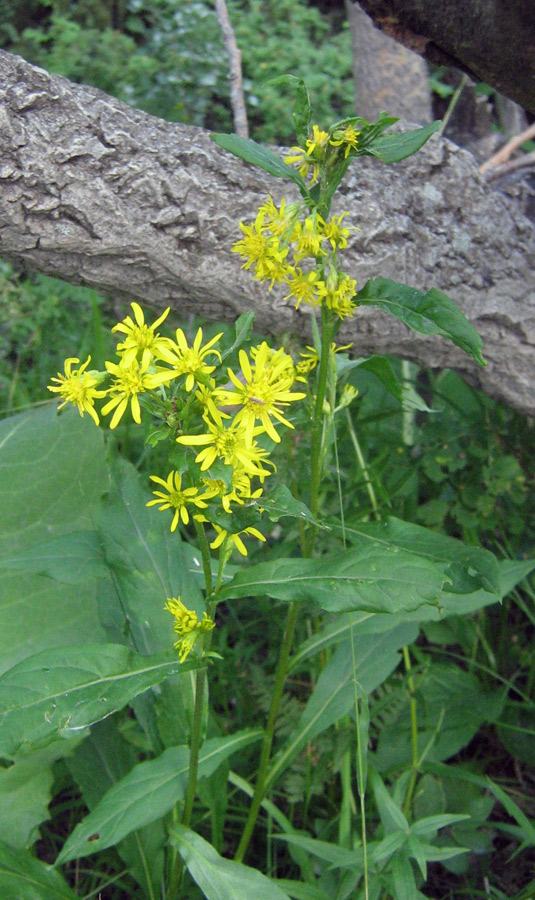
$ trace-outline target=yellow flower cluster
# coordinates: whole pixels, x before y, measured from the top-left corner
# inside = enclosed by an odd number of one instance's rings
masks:
[[[66,360],[64,373],[53,378],[49,390],[60,395],[63,404],[74,403],[82,416],[86,411],[99,424],[94,401],[107,398],[100,414],[112,413],[111,429],[119,424],[129,405],[135,422],[141,423],[140,395],[153,391],[161,408],[174,411],[166,416],[170,435],[183,445],[196,448],[195,462],[198,467],[198,476],[183,484],[183,474],[172,470],[165,479],[155,475],[150,477],[158,487],[148,505],[172,512],[171,531],[190,521],[190,509],[197,521],[210,521],[210,508],[216,513],[231,513],[234,505],[242,506],[262,496],[264,480],[275,470],[268,450],[259,444],[258,437],[265,434],[274,442],[281,442],[277,427],[294,428],[285,416],[290,404],[307,396],[291,389],[299,376],[291,358],[283,349],[274,350],[265,342],[239,354],[240,370],[236,372],[221,365],[221,354],[217,347],[221,333],[203,344],[203,332],[199,327],[191,346],[181,328],[176,330],[174,339],[161,336],[156,330],[169,313],[168,309],[151,325],[146,324],[143,311],[137,303],[132,303],[133,316],[128,316],[111,330],[123,336],[117,348],[118,362],[105,362],[106,372],[88,370],[90,358],[80,366],[77,357]],[[239,534],[248,534],[264,540],[263,535],[254,527],[243,528],[234,534],[214,524],[217,535],[211,547],[234,546],[243,554],[248,553]],[[101,388],[106,378],[111,380],[109,387]]]
[[[328,133],[320,129],[317,125],[313,126],[312,135],[306,142],[305,148],[293,146],[290,153],[285,158],[286,163],[295,165],[303,178],[312,173],[310,185],[314,185],[320,178],[321,168],[333,161],[330,157],[339,155],[337,148],[343,148],[346,160],[351,150],[357,150],[359,133],[351,124],[339,127],[335,126],[334,130]],[[334,154],[332,148],[336,148]]]
[[[287,205],[284,199],[278,209],[270,195],[265,203],[260,207],[254,223],[250,224],[239,223],[243,236],[232,248],[232,252],[238,253],[245,261],[242,268],[248,269],[253,267],[255,280],[270,281],[270,289],[275,282],[287,285],[289,292],[284,299],[292,299],[296,308],[305,303],[317,307],[324,305],[333,310],[343,319],[353,314],[356,281],[337,269],[337,251],[346,248],[352,228],[342,224],[347,212],[326,221],[316,212],[309,213],[302,222],[298,217],[302,207],[295,204]]]
[[[164,607],[175,619],[173,629],[178,638],[174,645],[179,652],[179,657],[181,664],[185,660],[199,639],[203,635],[209,633],[214,627],[215,623],[205,612],[200,622],[194,610],[189,610],[182,602],[180,597],[168,599]]]

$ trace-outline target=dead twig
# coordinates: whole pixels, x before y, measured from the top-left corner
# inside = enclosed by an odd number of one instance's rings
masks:
[[[535,165],[535,151],[532,151],[496,167],[489,171],[486,176],[486,181],[491,181],[504,176],[518,169]]]
[[[526,130],[510,139],[501,149],[488,160],[480,166],[479,172],[483,174],[508,162],[513,153],[518,149],[527,141],[535,137],[535,122],[526,129]],[[493,173],[492,178],[497,176]]]
[[[225,0],[215,0],[215,7],[229,59],[229,69],[230,97],[234,123],[235,133],[243,137],[248,138],[248,124],[243,92],[241,64],[241,52],[238,47],[228,13]]]

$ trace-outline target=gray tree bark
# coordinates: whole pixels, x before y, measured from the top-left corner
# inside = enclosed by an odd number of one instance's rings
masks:
[[[267,193],[294,198],[293,186],[279,181],[221,151],[203,130],[165,122],[132,109],[94,89],[70,83],[0,51],[0,256],[45,273],[130,299],[141,299],[160,307],[169,304],[185,316],[193,312],[216,320],[233,320],[246,309],[255,310],[257,330],[279,335],[286,331],[308,339],[311,319],[306,309],[295,310],[283,302],[284,290],[268,291],[245,272],[230,247],[239,238],[238,219],[251,221]],[[433,286],[451,295],[482,335],[489,367],[480,370],[446,340],[418,336],[393,319],[367,308],[345,323],[340,339],[354,341],[354,354],[396,354],[427,366],[456,368],[487,393],[531,414],[535,413],[535,298],[534,294],[535,226],[524,216],[518,203],[487,188],[469,154],[436,135],[417,156],[390,168],[370,159],[351,168],[342,186],[335,211],[349,210],[351,222],[363,230],[353,233],[344,268],[363,286],[367,279],[381,274],[426,290]]]
[[[456,66],[476,81],[487,82],[531,112],[535,114],[535,4],[529,0],[441,0],[357,0],[373,19],[376,25],[392,37],[437,65]]]
[[[421,57],[380,30],[358,3],[345,0],[345,4],[352,41],[353,72],[357,113],[369,121],[376,120],[383,109],[391,114],[412,122],[428,123],[432,121],[431,96],[427,65]]]

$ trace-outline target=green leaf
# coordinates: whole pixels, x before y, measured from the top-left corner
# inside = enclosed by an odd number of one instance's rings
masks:
[[[221,857],[209,843],[189,829],[182,825],[175,825],[170,833],[170,842],[178,851],[182,857],[191,876],[208,900],[251,900],[258,897],[264,900],[289,900],[288,896],[272,881],[257,870]]]
[[[184,796],[189,768],[189,749],[185,746],[169,748],[155,759],[140,763],[110,789],[94,809],[76,828],[65,844],[57,860],[57,864],[88,855],[116,844],[132,832],[164,816]],[[199,778],[208,777],[233,753],[260,739],[264,732],[258,729],[239,732],[228,737],[208,739],[201,749],[199,760]],[[100,837],[93,839],[96,833]]]
[[[19,760],[9,767],[0,769],[0,839],[14,849],[29,848],[39,837],[38,826],[50,817],[48,806],[52,798],[52,788],[54,780],[53,765],[56,760],[72,752],[79,739],[75,739],[68,742],[57,743]]]
[[[354,681],[359,685],[359,692],[369,694],[385,681],[399,663],[399,648],[414,641],[418,633],[416,625],[404,624],[383,635],[354,635],[352,648],[350,639],[340,645],[323,670],[291,737],[274,760],[268,773],[267,784],[272,785],[304,745],[344,716],[354,707]]]
[[[384,522],[374,523],[353,524],[345,527],[346,537],[360,546],[363,540],[378,543],[393,550],[397,548],[400,552],[413,553],[443,569],[447,582],[441,595],[439,604],[442,614],[449,614],[462,611],[462,607],[452,607],[453,599],[450,595],[469,595],[481,589],[491,595],[491,600],[498,601],[502,596],[499,564],[493,554],[481,548],[468,546],[455,539],[423,527],[389,516]]]
[[[309,94],[305,81],[301,78],[290,74],[285,74],[268,80],[267,84],[272,85],[291,85],[295,90],[295,107],[292,116],[295,126],[298,144],[302,147],[305,147],[305,143],[309,135],[312,112]]]
[[[426,293],[386,278],[376,278],[368,281],[353,299],[356,305],[373,306],[393,315],[417,332],[426,335],[440,335],[450,340],[481,365],[487,365],[481,354],[482,341],[478,333],[451,299],[439,291],[433,288]]]
[[[502,596],[504,597],[526,577],[534,571],[535,567],[535,558],[528,560],[500,560],[499,565],[499,576]]]
[[[279,483],[274,490],[261,498],[261,505],[266,511],[271,521],[276,521],[286,516],[301,519],[313,524],[317,524],[314,517],[306,505],[294,497],[288,487],[284,483]]]
[[[295,898],[295,900],[331,900],[331,895],[312,884],[295,881],[291,879],[277,879],[273,882],[291,897]]]
[[[249,311],[239,316],[235,323],[235,339],[230,347],[222,353],[222,363],[237,349],[246,341],[250,339],[253,324],[255,316],[255,312]]]
[[[41,862],[27,851],[10,849],[7,845],[0,843],[0,895],[3,900],[80,900],[77,896],[68,886],[60,874]]]
[[[0,755],[10,756],[19,752],[26,753],[60,738],[69,738],[123,707],[136,696],[170,675],[196,666],[195,662],[179,664],[176,652],[150,657],[139,657],[123,645],[99,644],[49,650],[25,659],[0,677]]]
[[[371,781],[377,807],[386,835],[396,831],[400,830],[406,834],[409,830],[409,825],[405,816],[402,811],[391,797],[385,785],[377,771],[372,771],[371,776]]]
[[[363,852],[361,847],[351,850],[333,843],[321,840],[314,839],[306,835],[296,834],[274,835],[275,838],[297,846],[325,862],[329,863],[332,868],[342,868],[363,867]]]
[[[89,578],[109,577],[109,571],[104,557],[100,535],[95,531],[79,531],[54,538],[16,555],[0,559],[0,568],[19,569],[28,573],[34,573],[48,576],[63,584],[85,584]]]
[[[448,759],[469,743],[484,721],[495,722],[503,704],[503,693],[495,690],[485,690],[476,677],[454,665],[434,663],[427,672],[421,674],[416,683],[416,693],[418,705],[418,751],[420,756],[425,752],[425,763]],[[381,729],[374,757],[375,766],[383,772],[409,765],[412,757],[409,703],[408,697],[404,704],[398,706],[388,722]]]
[[[359,368],[370,372],[378,378],[389,393],[397,400],[398,400],[404,409],[411,409],[428,412],[436,412],[435,410],[431,410],[411,385],[399,380],[390,361],[384,357],[380,356],[374,356],[358,363]]]
[[[498,785],[487,777],[487,784],[494,795],[502,804],[511,817],[514,818],[522,830],[524,839],[523,844],[524,847],[531,846],[535,846],[535,826],[510,796]]]
[[[205,608],[199,582],[190,572],[190,563],[197,558],[196,569],[202,572],[198,553],[182,541],[177,533],[170,533],[170,516],[155,509],[145,507],[151,496],[135,468],[125,461],[117,460],[112,469],[112,487],[102,500],[98,518],[98,526],[107,565],[112,578],[108,592],[101,601],[101,617],[113,642],[120,643],[125,641],[125,631],[131,647],[141,653],[152,654],[170,647],[173,642],[172,618],[164,609],[165,599],[181,595],[184,601],[201,618]]]
[[[252,566],[237,573],[233,579],[220,593],[221,600],[265,594],[277,599],[293,602],[315,602],[323,609],[333,612],[363,611],[396,613],[413,610],[424,604],[437,604],[437,598],[447,578],[430,561],[412,554],[375,542],[364,542],[358,548],[320,559],[280,559]]]
[[[67,409],[58,416],[55,403],[0,421],[0,559],[28,552],[46,540],[93,527],[94,510],[101,494],[109,484],[102,433],[86,415],[82,420],[76,409]],[[0,673],[25,657],[42,649],[104,639],[98,616],[95,581],[90,577],[73,592],[71,588],[30,572],[3,569],[0,573],[0,608],[4,625],[0,634]]]
[[[429,816],[419,820],[411,826],[411,833],[419,837],[434,838],[438,830],[461,821],[470,819],[470,815],[460,814],[436,814],[438,815]]]
[[[129,773],[139,758],[132,744],[126,741],[119,729],[118,716],[113,716],[93,725],[89,735],[66,762],[68,768],[81,790],[85,802],[90,810],[94,809],[108,790]],[[117,845],[116,850],[128,867],[130,872],[142,888],[147,898],[156,898],[163,877],[164,857],[163,849],[166,842],[166,832],[162,823],[153,823],[129,835]]]
[[[283,162],[280,158],[266,147],[246,138],[233,134],[226,134],[219,133],[210,135],[212,140],[223,149],[242,159],[246,162],[261,168],[276,177],[288,179],[296,184],[304,195],[308,195],[308,189],[302,177],[297,170]]]
[[[369,153],[388,164],[400,161],[416,153],[442,125],[441,121],[437,120],[431,124],[415,130],[401,133],[384,135],[373,140],[367,147]]]

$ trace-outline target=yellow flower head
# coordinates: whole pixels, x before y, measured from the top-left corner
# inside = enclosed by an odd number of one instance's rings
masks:
[[[332,146],[345,146],[344,156],[347,158],[351,149],[356,150],[358,145],[358,138],[360,134],[351,124],[342,129],[334,132],[329,141]]]
[[[295,307],[297,310],[302,302],[312,306],[318,306],[320,303],[320,296],[319,291],[323,283],[318,272],[315,269],[304,273],[300,267],[296,267],[287,278],[286,282],[290,290],[289,294],[284,298],[285,300],[293,298]]]
[[[273,352],[265,341],[256,349],[253,366],[244,350],[240,350],[239,357],[243,378],[238,377],[229,369],[228,374],[236,390],[225,392],[225,403],[231,406],[237,405],[241,407],[234,420],[235,424],[240,424],[244,427],[247,446],[252,446],[258,420],[261,424],[261,429],[267,433],[272,440],[280,443],[280,438],[274,426],[272,418],[290,428],[294,426],[282,416],[281,408],[287,407],[289,403],[304,398],[306,394],[290,392],[295,378],[295,372],[292,361],[283,349]]]
[[[125,340],[118,344],[117,350],[123,355],[123,362],[125,366],[129,366],[141,351],[141,363],[147,367],[154,356],[158,355],[159,348],[166,345],[167,340],[155,332],[156,328],[164,321],[170,310],[169,306],[164,312],[150,327],[145,323],[143,309],[134,301],[131,305],[134,317],[128,316],[121,322],[112,327],[112,332],[120,332],[126,335]]]
[[[206,447],[198,453],[195,460],[201,467],[201,471],[205,471],[211,467],[217,459],[221,459],[225,464],[242,470],[250,476],[258,475],[261,479],[271,474],[261,466],[268,455],[267,451],[262,450],[253,440],[251,444],[247,444],[245,428],[239,423],[234,422],[229,426],[219,425],[206,419],[207,433],[196,435],[185,435],[177,438],[177,442],[185,445]],[[254,429],[253,435],[263,432],[263,428]]]
[[[254,224],[245,225],[241,221],[239,225],[244,237],[234,245],[231,252],[239,253],[245,261],[241,268],[249,269],[253,264],[255,267],[255,278],[262,280],[271,280],[271,285],[276,281],[281,281],[286,271],[285,258],[288,253],[288,248],[280,246],[279,237],[271,235],[265,225],[266,211],[261,208],[258,213]]]
[[[165,347],[160,348],[159,355],[160,359],[170,364],[173,368],[166,375],[154,376],[161,381],[165,380],[169,381],[181,375],[187,375],[185,388],[188,392],[193,390],[196,382],[206,383],[209,375],[217,368],[206,363],[206,358],[213,355],[221,362],[221,356],[218,350],[214,349],[214,345],[219,341],[223,333],[218,334],[202,346],[203,337],[202,328],[198,329],[193,344],[189,347],[185,334],[179,327],[176,331],[176,342],[168,341]]]
[[[188,505],[192,505],[203,510],[207,507],[206,500],[214,496],[214,492],[199,494],[198,487],[182,488],[182,477],[178,472],[172,471],[165,481],[157,476],[150,475],[151,480],[164,487],[167,493],[160,491],[153,491],[156,499],[147,502],[147,506],[159,505],[160,512],[172,508],[174,512],[170,530],[174,532],[180,519],[186,525],[189,521]]]
[[[164,607],[175,619],[173,629],[179,637],[174,646],[179,652],[179,657],[181,664],[185,660],[201,636],[214,629],[215,623],[205,612],[200,623],[194,610],[189,610],[178,597],[168,599]]]
[[[60,394],[63,400],[59,407],[60,410],[69,402],[77,406],[80,414],[83,418],[84,412],[88,412],[96,424],[99,425],[99,418],[94,407],[94,400],[106,397],[107,391],[96,389],[100,379],[96,371],[85,371],[92,357],[88,356],[86,362],[74,370],[73,365],[79,363],[79,358],[68,358],[64,365],[64,375],[58,372],[57,377],[52,377],[51,381],[58,384],[48,386],[49,391]]]
[[[148,361],[140,364],[136,358],[127,366],[122,360],[118,365],[107,361],[105,364],[108,371],[114,378],[108,392],[111,398],[102,409],[102,415],[107,415],[111,410],[115,410],[114,414],[110,423],[110,428],[114,429],[118,424],[126,410],[130,400],[132,416],[137,425],[141,423],[141,415],[138,395],[152,388],[151,376],[147,374]]]

